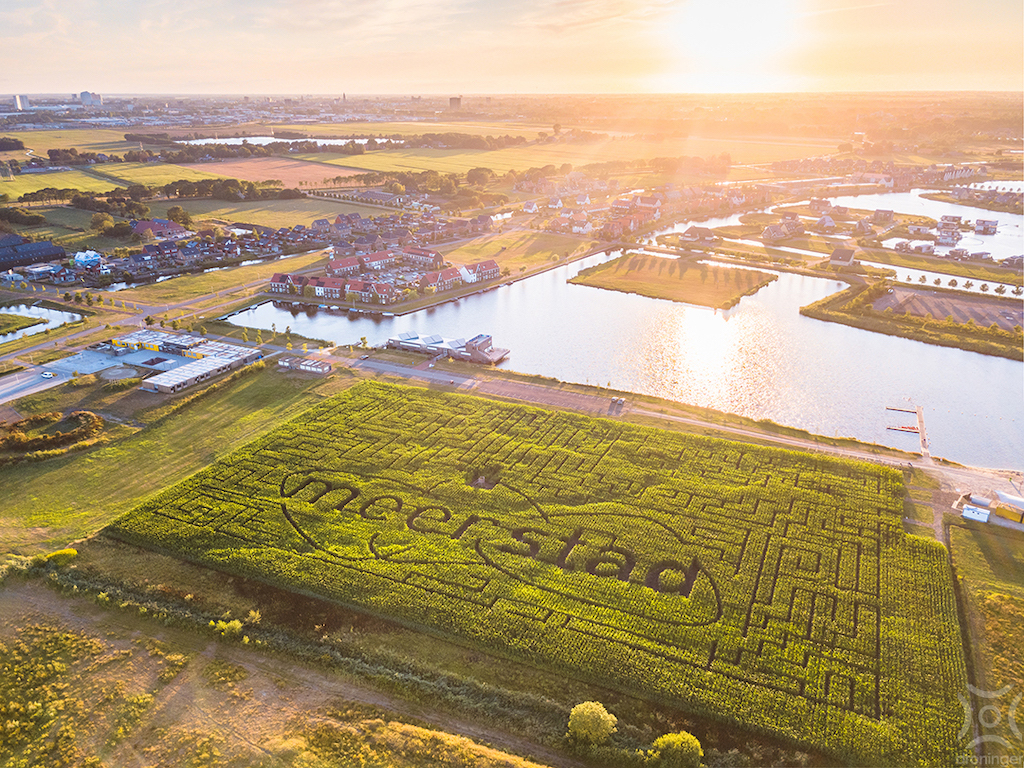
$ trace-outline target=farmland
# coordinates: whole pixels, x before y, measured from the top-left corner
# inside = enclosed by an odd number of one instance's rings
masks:
[[[178,180],[197,181],[203,179],[223,178],[227,174],[217,173],[213,163],[202,165],[202,170],[191,167],[162,163],[115,163],[93,166],[92,173],[109,178],[117,185],[124,186],[135,184],[143,184],[149,186],[160,186]]]
[[[821,155],[834,151],[834,143],[819,140],[711,139],[697,137],[673,138],[657,141],[629,137],[584,143],[544,143],[493,150],[438,149],[426,148],[402,149],[369,152],[362,155],[294,155],[299,159],[327,161],[340,166],[364,169],[370,171],[416,171],[431,170],[463,173],[477,167],[487,167],[498,173],[568,163],[578,168],[587,164],[629,159],[649,159],[657,157],[695,156],[704,157],[730,152],[734,163],[760,163]]]
[[[609,262],[583,271],[570,282],[601,288],[717,308],[733,307],[744,295],[750,295],[776,279],[776,275],[754,270],[702,265],[689,259],[675,259],[631,253]]]
[[[12,177],[0,178],[0,194],[8,194],[13,201],[24,194],[46,188],[69,189],[96,192],[107,192],[123,184],[84,170],[73,169],[69,171],[59,171],[43,173],[22,173]]]
[[[955,739],[963,715],[955,695],[964,689],[965,674],[952,587],[942,547],[902,532],[902,485],[899,473],[876,466],[716,440],[467,397],[367,382],[318,405],[125,515],[106,529],[109,534],[231,572],[321,595],[538,666],[559,670],[831,753],[843,760],[872,764],[951,765],[963,754]]]
[[[299,223],[309,224],[317,218],[334,218],[341,213],[358,212],[365,216],[378,216],[385,212],[383,208],[338,201],[305,198],[289,200],[269,200],[234,203],[210,199],[192,200],[148,201],[154,216],[165,216],[168,208],[175,205],[182,205],[195,219],[226,224],[241,222],[273,227],[293,226]]]
[[[178,167],[205,172],[215,172],[221,176],[256,182],[271,180],[280,180],[285,187],[294,188],[305,182],[317,185],[323,184],[325,177],[353,175],[361,172],[354,170],[349,171],[321,163],[298,161],[288,158],[264,157],[257,158],[222,160],[214,163],[186,164]]]

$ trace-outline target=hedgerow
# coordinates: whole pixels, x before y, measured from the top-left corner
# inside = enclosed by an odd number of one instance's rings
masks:
[[[901,528],[902,480],[898,471],[863,463],[682,434],[451,394],[367,382],[323,403],[141,506],[108,528],[108,533],[241,575],[330,598],[517,659],[559,670],[831,753],[847,762],[880,765],[950,765],[966,752],[957,739],[963,713],[957,698],[966,681],[951,581],[941,546],[905,534]],[[470,483],[481,467],[500,468],[493,488]]]

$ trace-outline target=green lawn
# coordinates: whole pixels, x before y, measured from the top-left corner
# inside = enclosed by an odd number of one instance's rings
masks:
[[[156,492],[188,476],[228,452],[303,410],[310,402],[311,391],[319,383],[286,378],[269,369],[241,379],[193,403],[154,426],[95,449],[46,462],[0,468],[4,499],[0,511],[0,540],[4,551],[22,554],[57,548],[72,540],[92,533]],[[67,407],[86,396],[86,391],[67,386],[28,399],[27,413]],[[168,401],[166,397],[132,390],[122,396],[150,400],[154,405]],[[136,417],[144,422],[149,421],[144,414]],[[39,400],[34,408],[30,400]]]
[[[857,257],[862,260],[886,264],[896,267],[925,270],[964,277],[979,281],[989,281],[1020,285],[1024,282],[1020,274],[1012,270],[983,264],[958,262],[943,258],[935,258],[922,255],[906,254],[887,249],[873,248],[863,248],[863,254]],[[906,276],[897,274],[898,279],[902,282]]]
[[[6,313],[0,307],[0,336],[27,328],[45,322],[43,319]]]
[[[170,206],[179,205],[200,221],[207,221],[224,223],[241,222],[273,227],[293,226],[297,224],[309,225],[317,218],[333,218],[342,213],[358,212],[364,216],[377,216],[386,212],[383,208],[361,205],[348,202],[306,198],[291,200],[273,200],[233,203],[211,199],[195,200],[149,201],[153,216],[163,217]]]
[[[74,169],[69,171],[61,171],[44,173],[18,174],[13,179],[0,177],[0,194],[6,194],[15,202],[20,195],[46,188],[67,189],[76,189],[84,191],[105,192],[124,185],[110,179],[101,177],[87,170]]]
[[[699,265],[688,259],[677,259],[628,254],[617,259],[584,271],[570,282],[612,290],[716,308],[726,308],[734,305],[744,296],[752,293],[776,279],[775,275],[747,269],[736,269]]]
[[[147,305],[175,304],[207,294],[234,289],[249,283],[268,281],[277,272],[299,270],[321,262],[327,263],[322,250],[311,253],[290,256],[263,263],[226,269],[202,274],[186,275],[158,283],[122,290],[117,293],[117,299]]]
[[[206,179],[226,178],[223,175],[172,164],[158,163],[109,163],[93,166],[93,173],[110,178],[120,185],[127,186],[134,184],[143,184],[149,186],[162,186],[168,183],[180,180],[196,181]]]
[[[521,267],[532,268],[572,254],[582,247],[586,247],[591,241],[565,235],[527,231],[514,231],[477,238],[462,245],[441,249],[448,261],[458,264],[494,259],[502,269],[508,268],[516,274]]]
[[[19,131],[6,133],[0,130],[0,135],[7,135],[21,140],[27,149],[2,154],[4,159],[13,158],[21,160],[25,158],[27,150],[31,149],[37,155],[45,157],[49,149],[65,149],[76,148],[81,151],[122,155],[126,151],[138,148],[138,143],[125,141],[124,136],[126,129],[68,129],[58,130]]]
[[[1002,700],[980,701],[978,705],[993,704],[998,708],[1006,706],[1024,685],[1024,660],[1020,654],[1021,640],[1024,635],[1024,534],[990,524],[967,523],[950,527],[953,563],[966,593],[977,679],[976,685],[987,691],[997,691],[1004,686],[1013,686],[1013,692]],[[982,734],[994,732],[1014,744],[1020,744],[1011,732],[1005,717],[992,730],[982,730]],[[989,754],[999,755],[1012,754],[993,742],[988,743]]]

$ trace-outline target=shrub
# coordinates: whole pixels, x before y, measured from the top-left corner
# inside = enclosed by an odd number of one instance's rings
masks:
[[[78,552],[72,548],[66,548],[49,554],[47,557],[47,562],[59,567],[66,565],[77,556]]]
[[[592,744],[601,744],[607,741],[616,730],[617,718],[608,712],[600,702],[586,701],[573,707],[570,713],[567,736],[574,741]]]
[[[699,740],[688,732],[683,731],[674,733],[665,734],[654,741],[650,755],[650,764],[657,766],[663,766],[667,768],[699,768],[703,753]]]

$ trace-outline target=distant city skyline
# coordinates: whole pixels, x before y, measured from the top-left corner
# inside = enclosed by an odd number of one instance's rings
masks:
[[[491,0],[246,0],[114,0],[61,3],[56,0],[7,0],[0,12],[0,92],[12,94],[72,94],[86,89],[104,94],[375,94],[812,92],[934,90],[1017,91],[1024,89],[1024,6],[1017,0],[892,0],[555,0],[496,3]]]

